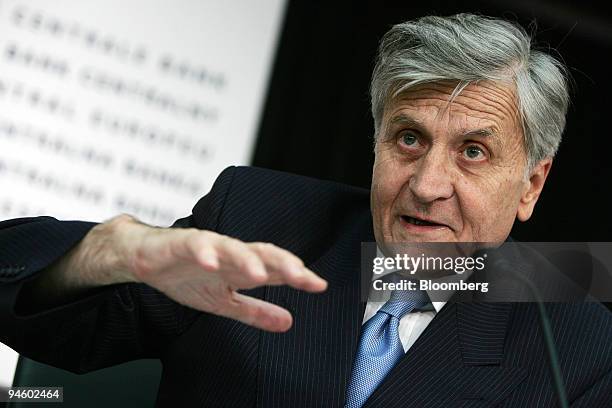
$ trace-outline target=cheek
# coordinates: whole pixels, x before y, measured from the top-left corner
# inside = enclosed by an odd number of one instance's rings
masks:
[[[373,170],[371,190],[371,207],[375,229],[377,233],[389,233],[389,229],[392,222],[393,209],[408,177],[407,173],[408,169],[396,160],[388,150],[377,149]]]
[[[379,209],[389,209],[399,194],[408,176],[406,173],[407,169],[395,160],[389,152],[383,151],[378,151],[376,157],[373,170],[372,183],[371,189],[372,193],[373,201]]]
[[[491,197],[491,190],[486,185],[474,183],[468,180],[462,179],[460,182],[456,183],[456,193],[458,198],[460,210],[465,221],[467,221],[473,228],[482,223],[484,215],[491,209],[491,205],[490,201]]]
[[[499,208],[510,216],[514,217],[516,213],[524,185],[522,175],[515,171],[509,169],[502,180],[498,183],[499,187],[496,197]]]
[[[458,184],[458,195],[462,214],[476,240],[487,241],[494,241],[504,238],[508,234],[513,224],[520,195],[520,184],[514,177],[499,177],[483,180],[478,183],[470,183],[466,181]]]

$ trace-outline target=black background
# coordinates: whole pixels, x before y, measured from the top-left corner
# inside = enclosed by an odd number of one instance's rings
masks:
[[[437,1],[381,1],[359,2],[352,1],[318,2],[295,0],[289,2],[253,160],[253,165],[369,187],[373,158],[372,148],[373,124],[370,112],[368,88],[378,41],[391,25],[428,14],[447,15],[459,12],[473,12],[517,21],[535,36],[535,44],[559,57],[569,66],[572,77],[571,104],[564,138],[534,215],[529,222],[516,224],[511,236],[522,241],[610,241],[610,182],[611,170],[609,121],[612,114],[609,110],[612,93],[609,58],[612,53],[612,19],[603,7],[568,2],[526,1],[458,1],[453,3]]]

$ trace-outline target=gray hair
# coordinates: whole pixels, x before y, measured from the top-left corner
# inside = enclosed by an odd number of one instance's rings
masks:
[[[382,38],[371,84],[371,100],[376,134],[379,133],[385,105],[401,93],[418,84],[450,80],[458,82],[450,100],[460,93],[468,84],[483,80],[511,83],[515,85],[527,159],[528,169],[544,158],[554,157],[560,143],[569,101],[567,71],[563,64],[551,56],[541,51],[532,49],[531,38],[522,27],[509,21],[471,14],[459,14],[449,17],[428,16],[393,26]]]

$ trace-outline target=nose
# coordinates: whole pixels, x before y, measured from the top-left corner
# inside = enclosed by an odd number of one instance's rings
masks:
[[[408,186],[417,201],[423,204],[431,203],[437,200],[446,199],[452,197],[454,189],[450,173],[450,165],[448,155],[439,147],[434,146],[418,160],[416,170],[409,180]]]

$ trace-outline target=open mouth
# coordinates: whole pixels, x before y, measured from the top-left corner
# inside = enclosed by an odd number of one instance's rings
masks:
[[[435,227],[447,227],[446,225],[442,224],[435,223],[421,219],[404,215],[402,215],[401,218],[404,222],[410,224],[418,226]]]

